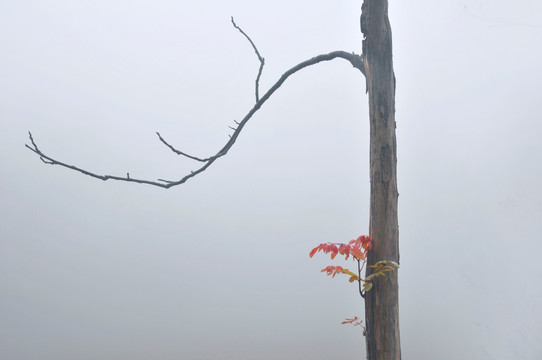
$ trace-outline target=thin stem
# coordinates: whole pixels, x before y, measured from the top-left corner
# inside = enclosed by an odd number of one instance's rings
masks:
[[[358,259],[356,259],[358,264],[358,275],[359,277],[358,284],[360,296],[364,299],[365,298],[365,294],[363,292],[361,284],[362,282],[362,278],[361,274],[363,267],[365,264],[365,262],[364,261],[362,266],[361,263],[362,262]]]

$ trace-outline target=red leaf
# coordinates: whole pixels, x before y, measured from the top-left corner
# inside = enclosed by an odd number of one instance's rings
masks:
[[[372,245],[370,237],[365,235],[363,235],[359,237],[358,240],[360,240],[362,246],[366,251],[371,249],[372,247]]]
[[[348,318],[344,319],[346,320],[340,323],[343,324],[354,324],[352,325],[357,326],[361,324],[362,322],[360,319],[358,322],[358,318],[356,315],[355,317],[350,319]]]
[[[345,255],[345,260],[347,260],[349,258],[350,254],[350,250],[351,250],[349,245],[344,244],[340,244],[339,248],[339,252],[341,255]]]
[[[335,270],[332,276],[333,277],[339,273],[341,273],[343,269],[341,266],[335,266]]]
[[[335,267],[330,265],[320,271],[323,272],[327,272],[327,275],[330,275],[334,272],[335,268]]]
[[[337,246],[334,244],[330,244],[329,246],[329,250],[332,254],[331,255],[331,259],[334,259],[336,256],[339,250]]]
[[[325,272],[328,274],[326,275],[330,275],[333,277],[338,274],[343,272],[344,269],[340,266],[334,266],[330,265],[325,268],[321,270],[321,272]]]
[[[349,244],[339,243],[323,243],[312,249],[309,255],[312,258],[316,252],[321,251],[327,254],[331,252],[331,259],[333,259],[339,254],[344,255],[346,261],[351,255],[359,260],[365,260],[368,250],[372,248],[372,244],[369,236],[363,235],[357,238],[357,239],[349,241]]]

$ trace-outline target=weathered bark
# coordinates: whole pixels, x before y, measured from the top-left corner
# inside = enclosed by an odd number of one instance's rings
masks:
[[[370,208],[370,235],[373,242],[373,248],[368,255],[368,266],[381,260],[399,261],[397,202],[398,196],[396,174],[395,98],[395,78],[393,69],[391,28],[388,17],[388,0],[365,0],[362,6],[361,29],[364,35],[363,46],[363,57],[369,102],[370,122],[370,179],[371,185]],[[372,290],[366,294],[365,303],[367,360],[401,360],[399,325],[398,298],[398,283],[397,272],[390,272],[384,277],[378,277],[374,282]],[[370,274],[372,269],[368,267],[366,274]]]

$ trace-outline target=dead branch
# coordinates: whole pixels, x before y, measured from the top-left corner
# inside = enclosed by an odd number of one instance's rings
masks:
[[[237,29],[245,36],[252,46],[260,62],[260,66],[255,83],[255,88],[256,102],[240,122],[235,121],[236,127],[229,127],[234,130],[233,134],[229,135],[229,139],[223,147],[212,156],[205,158],[196,157],[183,152],[177,149],[170,144],[157,132],[158,137],[160,141],[176,154],[204,163],[200,168],[191,172],[180,179],[172,181],[161,179],[154,181],[130,177],[128,172],[126,176],[104,175],[100,175],[86,170],[76,166],[67,164],[47,155],[40,150],[35,142],[31,132],[29,132],[29,137],[31,145],[25,144],[26,147],[39,156],[44,163],[52,165],[58,165],[81,173],[88,176],[103,180],[113,180],[137,183],[151,185],[163,188],[168,188],[185,183],[189,179],[203,172],[219,158],[225,155],[232,148],[245,125],[271,96],[290,76],[303,69],[321,62],[330,61],[337,58],[341,58],[350,62],[352,66],[365,75],[365,71],[362,58],[360,55],[343,51],[336,51],[326,54],[319,55],[300,63],[286,71],[272,87],[260,98],[259,95],[259,82],[264,66],[264,59],[251,39],[241,28],[237,26],[232,16],[232,24]]]

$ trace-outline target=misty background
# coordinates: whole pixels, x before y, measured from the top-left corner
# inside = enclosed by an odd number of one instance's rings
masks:
[[[360,1],[245,1],[68,1],[0,1],[0,358],[25,360],[102,359],[364,359],[365,347],[360,328],[339,324],[344,318],[363,315],[363,304],[354,286],[342,278],[330,279],[319,271],[329,263],[346,264],[318,255],[309,260],[308,251],[321,242],[345,242],[369,231],[369,123],[364,77],[342,59],[308,68],[292,76],[252,119],[229,154],[186,184],[167,190],[130,183],[105,182],[41,162],[25,145],[29,129],[41,150],[57,159],[98,173],[154,179],[178,179],[200,165],[178,157],[157,140],[156,130],[178,149],[200,156],[213,155],[227,140],[235,120],[240,120],[254,103],[254,82],[259,63],[248,41],[230,24],[230,15],[250,35],[267,61],[260,84],[262,94],[289,68],[313,56],[336,50],[361,52]],[[399,271],[402,357],[408,359],[542,359],[542,298],[540,256],[542,249],[542,172],[541,111],[542,1],[420,0],[390,3],[398,97],[396,103],[401,267]]]

